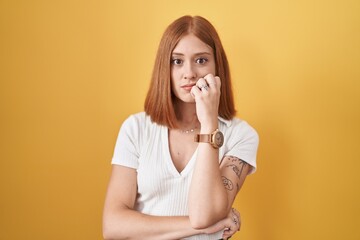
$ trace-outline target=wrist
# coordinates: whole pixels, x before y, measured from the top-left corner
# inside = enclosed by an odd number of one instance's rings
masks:
[[[200,134],[208,134],[212,132],[217,129],[218,129],[218,122],[213,121],[213,122],[202,124],[201,125],[200,130]]]
[[[217,129],[219,128],[216,126],[207,128],[201,128],[200,131],[199,135],[200,134],[209,134],[213,132]]]
[[[194,139],[195,142],[207,143],[211,144],[211,145],[214,149],[218,149],[219,148],[223,145],[224,141],[224,135],[218,128],[210,133],[206,130],[207,131],[203,130],[203,132],[207,132],[208,133],[204,133],[200,132],[200,134],[195,134]]]

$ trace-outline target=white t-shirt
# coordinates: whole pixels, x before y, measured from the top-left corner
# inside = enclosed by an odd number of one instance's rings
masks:
[[[168,141],[168,127],[153,123],[150,118],[145,112],[132,115],[124,121],[118,136],[112,160],[112,164],[120,165],[136,169],[137,173],[137,178],[138,192],[135,207],[136,210],[145,214],[157,216],[188,216],[188,194],[197,154],[197,149],[194,153],[191,159],[183,170],[179,173],[173,164],[170,153]],[[224,135],[224,144],[219,150],[219,164],[224,155],[233,156],[243,160],[252,166],[251,174],[256,170],[256,158],[258,143],[258,136],[255,130],[246,122],[237,118],[230,120],[225,120],[219,117],[219,129]],[[186,239],[196,240],[215,239],[221,239],[223,231],[210,235],[197,235]]]

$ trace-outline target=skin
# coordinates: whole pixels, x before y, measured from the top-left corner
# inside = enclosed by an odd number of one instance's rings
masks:
[[[218,149],[214,149],[209,143],[196,143],[192,141],[183,141],[184,137],[181,136],[176,129],[169,129],[169,135],[170,147],[174,164],[180,166],[177,170],[181,170],[186,165],[195,149],[198,148],[198,155],[194,171],[190,189],[189,202],[189,215],[191,224],[195,228],[202,228],[213,224],[227,216],[235,198],[242,185],[249,170],[249,166],[241,160],[230,163],[234,166],[229,167],[229,163],[228,158],[235,159],[231,156],[227,156],[222,159],[219,169]],[[192,33],[183,37],[173,50],[172,59],[171,80],[173,93],[176,97],[175,109],[177,113],[181,113],[178,117],[180,128],[187,129],[191,128],[198,122],[200,127],[196,133],[209,134],[218,128],[218,109],[220,98],[221,79],[215,75],[216,69],[214,56],[212,48],[203,42]],[[184,153],[179,156],[175,154],[181,152],[181,148]],[[207,85],[207,89],[201,88]]]
[[[172,93],[176,96],[175,105],[176,112],[181,113],[178,117],[179,129],[191,129],[195,126],[201,126],[196,113],[196,103],[191,89],[196,88],[197,83],[200,87],[201,82],[198,82],[199,78],[211,74],[215,74],[215,61],[212,48],[205,44],[193,35],[187,35],[182,38],[174,49],[172,55],[171,64],[171,79]],[[169,129],[169,141],[170,151],[174,164],[180,173],[188,162],[199,144],[193,141],[194,135],[192,134],[183,134],[175,129]],[[215,106],[213,110],[217,112],[217,107],[218,103],[215,102]],[[199,133],[200,128],[198,127],[194,133]],[[216,119],[213,120],[217,122],[217,113],[216,115]]]
[[[104,207],[103,226],[103,234],[105,239],[179,239],[198,234],[209,234],[224,230],[223,238],[227,239],[240,229],[240,214],[231,208],[232,204],[246,177],[249,167],[246,163],[235,157],[227,156],[223,159],[219,168],[218,151],[206,143],[194,143],[193,138],[195,133],[212,133],[218,126],[218,119],[217,119],[221,82],[219,78],[215,76],[215,63],[212,49],[192,34],[184,36],[179,42],[172,53],[171,79],[172,91],[176,97],[175,108],[179,114],[178,119],[179,129],[169,129],[169,144],[170,152],[174,165],[179,172],[183,170],[194,152],[198,147],[198,155],[189,192],[189,216],[173,217],[152,216],[140,213],[134,210],[137,191],[137,173],[135,169],[119,166],[113,166]],[[193,128],[199,126],[189,135],[179,130]],[[206,85],[208,86],[208,91],[200,88]]]

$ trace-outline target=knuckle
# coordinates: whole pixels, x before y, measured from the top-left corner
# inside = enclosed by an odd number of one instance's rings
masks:
[[[210,73],[208,74],[203,78],[212,78],[214,76]]]

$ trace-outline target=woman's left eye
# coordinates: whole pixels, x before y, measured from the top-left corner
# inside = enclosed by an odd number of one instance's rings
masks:
[[[197,60],[196,58],[196,63],[203,64],[204,64],[209,60],[205,58],[198,58]]]

